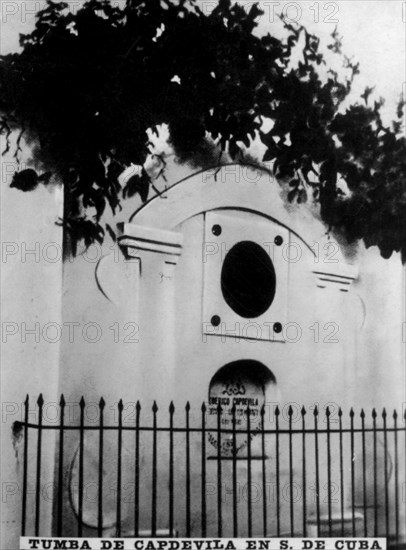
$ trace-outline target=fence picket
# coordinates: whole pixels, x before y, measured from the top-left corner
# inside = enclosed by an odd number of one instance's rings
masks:
[[[393,413],[394,431],[394,452],[395,474],[395,480],[394,478],[395,486],[395,493],[394,497],[395,501],[395,536],[396,544],[399,544],[399,490],[399,480],[398,457],[398,442],[397,419],[397,413],[395,409]]]
[[[27,500],[27,481],[28,477],[27,473],[28,465],[28,422],[29,402],[29,398],[28,393],[24,403],[24,443],[23,458],[24,462],[23,467],[23,481],[22,508],[22,522],[21,531],[23,537],[26,533],[26,522]]]
[[[307,535],[307,503],[306,480],[306,438],[305,419],[306,411],[304,405],[301,410],[302,424],[302,485],[303,503],[302,508],[303,530],[303,536],[306,537]]]
[[[316,492],[316,508],[317,530],[317,536],[320,537],[320,491],[319,468],[319,455],[318,432],[318,409],[317,404],[314,409],[314,425],[315,447],[315,470]]]
[[[217,535],[220,539],[222,536],[222,474],[221,451],[221,416],[222,410],[220,402],[217,408],[217,501],[218,523]]]
[[[361,416],[361,425],[362,433],[361,431],[362,443],[362,477],[363,491],[362,489],[363,497],[363,506],[364,510],[367,510],[367,498],[366,475],[366,458],[365,435],[365,414],[363,409],[361,409],[360,418]],[[367,515],[365,512],[364,517],[364,537],[367,537],[368,530],[367,523]]]
[[[79,444],[79,490],[78,501],[79,499],[78,508],[78,537],[82,537],[83,529],[83,506],[84,474],[84,419],[85,401],[83,395],[79,403],[80,409],[80,418],[79,435],[80,439]]]
[[[350,434],[351,456],[351,502],[352,524],[352,536],[355,537],[356,535],[355,506],[355,461],[354,436],[354,411],[352,407],[350,413]]]
[[[373,488],[374,494],[374,536],[377,537],[378,535],[378,504],[377,481],[378,478],[377,473],[377,429],[376,422],[377,414],[375,408],[372,410],[373,426],[373,460],[374,482],[374,490]]]
[[[252,463],[251,456],[252,458],[251,445],[251,436],[252,438],[251,429],[251,410],[248,405],[246,412],[247,416],[247,497],[248,519],[248,537],[252,537]]]
[[[35,518],[35,536],[39,536],[40,516],[40,507],[41,485],[41,474],[42,442],[42,433],[43,411],[44,400],[42,394],[40,394],[37,401],[38,407],[38,428],[37,451],[37,456],[36,479],[36,498],[35,511],[36,509]]]
[[[190,481],[190,404],[188,401],[185,408],[186,416],[186,536],[189,537],[191,536],[191,510],[190,508],[191,504]]]
[[[232,408],[232,424],[233,430],[232,437],[233,441],[232,454],[232,481],[233,489],[232,487],[233,495],[233,537],[236,538],[238,537],[238,506],[237,483],[237,449],[236,426],[236,408],[235,403]]]
[[[153,413],[153,437],[152,460],[152,500],[151,523],[151,536],[156,537],[157,516],[157,414],[158,408],[156,402],[154,401],[152,409]]]
[[[202,537],[206,537],[206,405],[203,401],[201,408],[201,474],[201,531]]]
[[[327,405],[326,409],[327,431],[327,487],[328,509],[328,527],[329,537],[332,537],[332,504],[331,499],[332,501],[331,480],[331,451],[330,428],[330,409]]]
[[[62,518],[63,514],[62,510],[63,504],[63,473],[64,469],[63,465],[64,447],[64,418],[65,408],[66,402],[62,393],[60,400],[60,418],[59,441],[58,471],[58,489],[57,498],[58,506],[57,512],[58,516],[57,523],[57,536],[61,536],[62,530]]]
[[[99,447],[98,452],[99,456],[98,477],[98,536],[102,538],[103,532],[103,469],[104,455],[103,457],[104,449],[104,414],[105,402],[102,396],[99,402],[99,412],[100,416],[99,423]]]
[[[122,418],[123,408],[124,406],[121,398],[117,406],[118,410],[118,444],[117,455],[117,484],[116,493],[117,497],[116,504],[116,536],[119,537],[121,536],[121,501],[122,479]]]
[[[290,404],[288,411],[289,425],[289,485],[290,507],[290,536],[294,537],[294,513],[293,490],[293,452],[292,439],[293,435],[292,430],[292,421],[293,409]]]
[[[266,478],[266,458],[265,431],[265,404],[261,408],[261,441],[262,463],[262,490],[263,512],[263,536],[266,537],[267,535],[267,501]],[[235,537],[238,535],[234,535]]]
[[[174,534],[174,440],[173,423],[173,419],[175,408],[173,402],[171,401],[169,408],[170,429],[169,434],[169,527],[170,535],[173,536]]]
[[[389,487],[388,458],[387,433],[387,421],[386,423],[387,415],[385,407],[382,412],[383,426],[384,448],[384,466],[385,496],[385,523],[386,533],[390,532],[389,531],[389,490],[388,492]]]
[[[343,415],[341,406],[338,411],[339,421],[339,453],[340,487],[340,505],[341,527],[341,536],[344,536],[345,532],[344,511],[344,476],[343,453],[343,438],[342,417]]]
[[[134,500],[134,530],[135,536],[139,536],[139,506],[140,472],[140,420],[141,406],[139,401],[137,401],[136,406],[135,441],[135,477]]]
[[[275,457],[276,463],[276,503],[277,525],[277,537],[280,537],[280,531],[281,533],[280,524],[280,475],[279,452],[279,419],[280,411],[278,406],[276,406],[275,411],[276,433],[275,432],[276,438],[275,436],[276,446],[276,459]]]

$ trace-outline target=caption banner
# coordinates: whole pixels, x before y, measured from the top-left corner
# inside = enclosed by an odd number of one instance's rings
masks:
[[[82,550],[168,550],[386,550],[386,538],[266,538],[260,539],[250,538],[210,539],[138,538],[75,538],[27,537],[20,537],[20,550],[54,550],[58,549],[69,550],[73,549]]]

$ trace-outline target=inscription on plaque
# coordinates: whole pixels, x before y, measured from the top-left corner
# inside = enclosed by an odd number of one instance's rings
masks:
[[[220,447],[222,456],[242,455],[248,444],[248,433],[239,433],[239,431],[248,429],[247,411],[250,411],[250,437],[251,441],[262,427],[260,412],[264,404],[264,387],[262,383],[252,380],[249,375],[238,374],[234,375],[229,375],[225,378],[216,380],[210,388],[208,413],[211,420],[210,427],[218,426],[219,405],[221,407],[220,414],[220,423],[221,429],[233,430],[233,408],[235,408],[235,435],[231,432],[221,433]],[[219,451],[218,432],[210,431],[208,435],[209,443]]]

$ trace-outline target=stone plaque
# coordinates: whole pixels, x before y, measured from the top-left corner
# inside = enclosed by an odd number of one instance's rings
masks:
[[[220,430],[233,430],[233,407],[235,407],[235,450],[234,446],[234,436],[232,432],[221,433],[220,447],[222,456],[228,456],[232,458],[234,453],[239,456],[246,455],[248,443],[247,433],[238,433],[248,428],[248,422],[247,411],[250,410],[250,437],[252,441],[262,427],[261,418],[261,410],[264,404],[264,387],[262,383],[251,379],[248,375],[240,374],[228,374],[225,378],[219,377],[210,387],[209,400],[209,423],[212,428],[218,427],[218,407],[221,406],[220,419]],[[218,450],[218,431],[210,431],[208,437],[211,445]]]

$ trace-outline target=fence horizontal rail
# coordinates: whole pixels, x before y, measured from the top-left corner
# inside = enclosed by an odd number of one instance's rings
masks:
[[[85,425],[81,427],[77,425],[64,425],[60,424],[52,425],[42,425],[15,421],[13,426],[13,431],[17,433],[25,426],[29,428],[45,430],[58,430],[62,429],[68,431],[76,431],[79,429],[95,431],[100,431],[100,429],[107,431],[134,431],[138,430],[143,431],[155,431],[183,433],[190,432],[197,433],[201,433],[201,428],[172,427],[159,426],[155,427],[151,426],[121,426],[107,425],[102,427],[96,426]],[[316,429],[311,428],[301,429],[262,429],[259,431],[268,434],[291,434],[312,434],[317,433],[321,434],[348,433],[357,433],[389,432],[387,433],[406,431],[406,427],[377,427],[376,429],[372,428],[357,428],[329,429]],[[254,430],[238,429],[235,433],[243,434],[252,433]],[[221,428],[221,432],[227,434],[233,434],[233,428]]]

